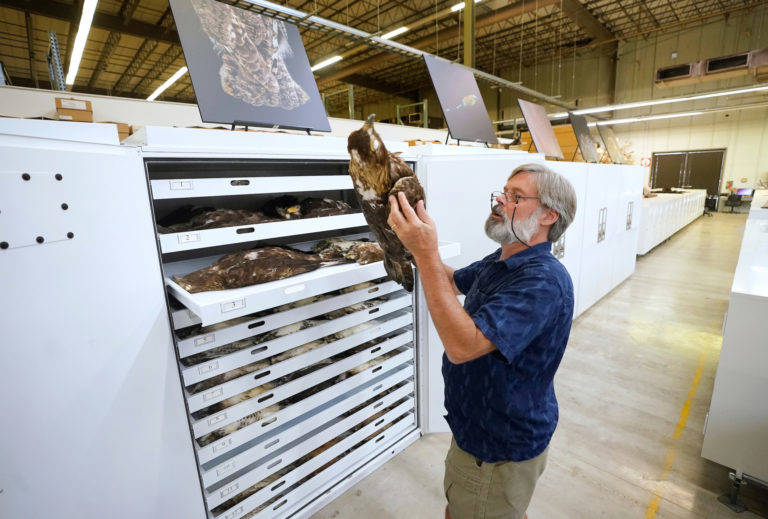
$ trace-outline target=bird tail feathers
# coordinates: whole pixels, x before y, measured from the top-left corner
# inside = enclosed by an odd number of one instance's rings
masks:
[[[387,273],[391,279],[402,285],[407,292],[412,292],[414,287],[414,276],[411,264],[408,260],[399,262],[393,260],[388,256],[384,256],[384,266]]]

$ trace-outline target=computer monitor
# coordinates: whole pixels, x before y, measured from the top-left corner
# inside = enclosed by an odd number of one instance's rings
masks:
[[[739,188],[736,193],[736,195],[741,196],[753,196],[754,192],[754,188]]]

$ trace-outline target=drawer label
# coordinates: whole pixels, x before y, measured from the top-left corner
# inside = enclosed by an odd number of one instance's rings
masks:
[[[207,420],[208,425],[211,426],[217,423],[222,421],[227,418],[227,412],[223,412],[219,414],[212,417]]]
[[[216,452],[227,447],[231,445],[232,441],[231,439],[227,439],[213,445],[212,449],[214,453],[215,452]]]
[[[217,472],[217,476],[221,476],[235,469],[236,465],[235,461],[231,461],[217,469],[216,474]]]
[[[221,312],[224,313],[240,309],[245,308],[245,299],[240,299],[221,304]]]
[[[224,517],[226,518],[224,519],[235,519],[239,517],[243,514],[243,509],[242,505],[231,512],[226,514]]]
[[[215,361],[202,366],[198,367],[198,371],[200,375],[202,375],[210,372],[219,368],[219,364],[218,361]]]
[[[200,233],[182,233],[178,234],[178,243],[182,244],[198,242],[200,241]]]
[[[194,344],[196,347],[200,347],[211,344],[215,342],[215,334],[212,333],[201,337],[199,337],[194,340]]]
[[[188,180],[170,180],[170,190],[190,190],[193,186],[193,182]]]
[[[219,388],[208,392],[203,395],[203,401],[207,401],[220,396],[223,394],[223,388]]]
[[[239,483],[235,483],[231,485],[220,490],[220,497],[224,497],[234,492],[239,489]]]

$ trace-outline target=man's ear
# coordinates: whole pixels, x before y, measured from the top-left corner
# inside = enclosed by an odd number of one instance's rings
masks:
[[[541,225],[545,226],[549,225],[553,225],[559,218],[559,213],[551,209],[546,209],[541,216],[539,221]]]

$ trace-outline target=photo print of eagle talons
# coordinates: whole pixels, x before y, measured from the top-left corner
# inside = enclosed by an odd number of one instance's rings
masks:
[[[192,4],[203,29],[221,60],[219,72],[222,91],[255,107],[266,106],[291,110],[306,103],[310,98],[301,86],[294,80],[284,60],[292,55],[284,22],[241,9],[235,9],[214,0],[192,0]]]
[[[388,151],[373,125],[375,114],[371,114],[361,128],[351,133],[348,139],[348,149],[350,156],[350,173],[365,219],[384,253],[384,264],[387,274],[411,293],[414,286],[414,277],[411,263],[413,258],[386,221],[390,211],[389,197],[403,191],[412,207],[425,198],[423,189],[412,170],[399,156]]]

